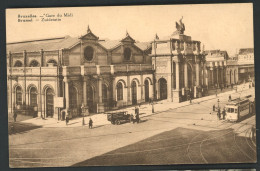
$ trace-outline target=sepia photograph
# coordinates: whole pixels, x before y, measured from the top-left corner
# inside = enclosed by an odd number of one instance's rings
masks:
[[[26,8],[6,8],[6,48],[8,121],[9,167],[14,168],[105,166],[204,164],[257,163],[256,126],[254,44],[253,3],[226,3],[222,4],[149,5],[80,7]]]

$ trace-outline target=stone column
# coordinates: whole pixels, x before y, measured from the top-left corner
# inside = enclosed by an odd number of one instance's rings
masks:
[[[102,100],[102,96],[103,98],[102,93],[102,86],[103,80],[102,79],[104,78],[99,77],[98,80],[98,102],[97,111],[98,109],[97,113],[101,113],[104,112],[104,104]]]
[[[216,71],[217,75],[216,78],[217,80],[216,79],[217,83],[217,88],[219,85],[219,68],[217,66]]]
[[[188,86],[188,79],[187,66],[187,62],[185,62],[184,65],[184,85],[186,89]]]
[[[26,98],[27,96],[26,95],[27,91],[26,78],[26,69],[27,65],[26,67],[27,63],[26,65],[27,61],[27,54],[26,50],[23,51],[24,65],[24,93],[23,104],[27,104],[26,100],[27,102]]]
[[[86,108],[87,105],[87,78],[85,77],[83,77],[83,103]]]
[[[197,61],[196,66],[196,86],[199,86],[199,81],[200,83],[199,76],[199,63]]]
[[[211,68],[211,82],[214,87],[214,68]]]
[[[128,73],[127,74],[127,105],[131,105],[132,104],[131,99],[130,92],[131,94],[131,90],[130,87],[131,89],[130,77]]]
[[[176,88],[173,92],[173,102],[175,103],[179,103],[180,102],[179,95],[180,89],[179,91],[180,86],[178,85],[180,85],[179,78],[179,62],[178,61],[174,63],[176,64],[175,67],[176,65],[175,70],[175,72],[176,76],[175,74],[176,80]]]
[[[69,86],[68,79],[66,78],[64,78],[65,86],[65,100],[66,104],[65,102],[66,106],[66,110],[69,111]]]
[[[112,91],[113,101],[116,102],[117,100],[117,93],[116,90],[117,92],[116,85],[116,78],[114,75],[112,78]],[[117,106],[112,106],[115,107]]]
[[[155,84],[156,86],[156,98],[159,99],[160,99],[159,88],[159,84],[158,79]]]
[[[205,68],[204,72],[205,80],[205,85],[208,86],[208,71],[206,67]]]
[[[179,90],[179,83],[180,85],[179,80],[179,62],[175,62],[176,66],[175,69],[177,70],[175,71],[176,77],[176,90],[180,91]]]
[[[141,100],[140,98],[141,102],[140,100],[141,103],[145,101],[144,98],[144,89],[143,78],[143,74],[140,75],[141,79],[141,84],[140,82],[141,90]]]

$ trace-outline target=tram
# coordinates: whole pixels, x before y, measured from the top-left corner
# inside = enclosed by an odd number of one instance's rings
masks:
[[[248,115],[252,115],[254,112],[254,102],[251,102],[249,98],[252,96],[247,96],[243,98],[239,98],[232,100],[226,104],[225,108],[226,112],[226,116],[225,119],[229,121],[234,121],[236,122],[241,120],[241,118],[246,117]]]

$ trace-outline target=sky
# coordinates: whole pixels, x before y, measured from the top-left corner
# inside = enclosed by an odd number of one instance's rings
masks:
[[[205,50],[218,49],[227,50],[230,56],[234,55],[240,48],[254,48],[253,37],[253,7],[252,3],[237,3],[235,4],[211,4],[189,5],[164,5],[134,6],[90,7],[49,8],[34,8],[6,9],[6,28],[7,42],[12,42],[65,36],[69,35],[73,37],[78,37],[85,34],[89,25],[93,33],[101,39],[107,39],[116,40],[124,38],[127,31],[136,41],[145,42],[153,40],[156,32],[160,38],[171,35],[176,29],[175,24],[183,16],[182,22],[186,25],[184,34],[192,37],[192,40],[198,40],[205,45]],[[64,15],[64,13],[71,13],[73,17],[61,17],[61,21],[50,21],[42,22],[42,20],[30,22],[18,22],[18,15],[31,15],[44,16],[44,14],[57,15],[58,13]]]

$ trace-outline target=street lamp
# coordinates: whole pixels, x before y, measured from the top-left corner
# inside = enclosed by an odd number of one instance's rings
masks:
[[[220,100],[218,99],[217,103],[218,101],[218,110],[219,108],[219,104]]]

